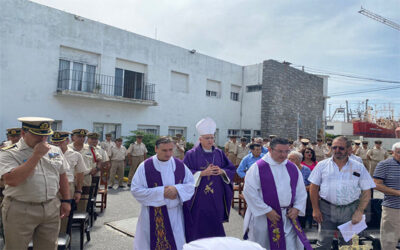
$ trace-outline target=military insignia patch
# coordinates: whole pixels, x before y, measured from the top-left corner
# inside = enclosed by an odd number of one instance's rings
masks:
[[[40,124],[40,129],[44,130],[49,128],[49,123],[45,122],[44,122]]]

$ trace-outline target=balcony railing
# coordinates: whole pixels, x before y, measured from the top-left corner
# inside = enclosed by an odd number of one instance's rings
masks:
[[[126,79],[105,75],[67,69],[65,70],[60,70],[58,76],[58,81],[57,90],[62,91],[66,90],[76,92],[88,93],[112,97],[126,98],[131,99],[138,100],[155,101],[154,97],[155,95],[155,84],[151,84],[139,79]]]

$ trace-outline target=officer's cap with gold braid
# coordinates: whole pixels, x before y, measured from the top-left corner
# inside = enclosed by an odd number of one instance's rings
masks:
[[[87,136],[88,132],[88,130],[84,129],[74,129],[73,131],[72,129],[72,134],[75,135],[80,135]]]
[[[50,141],[55,142],[60,142],[65,141],[68,137],[70,133],[71,132],[63,131],[55,131],[52,136],[51,135]]]
[[[10,128],[8,129],[7,130],[7,135],[10,136],[16,136],[21,134],[21,128]]]
[[[51,128],[51,124],[52,124],[54,120],[49,118],[39,117],[22,117],[17,119],[21,122],[22,122],[22,128],[27,130],[33,134],[42,136],[47,135],[51,135],[53,132]]]
[[[88,138],[98,139],[100,136],[99,134],[95,132],[92,132],[87,134]]]

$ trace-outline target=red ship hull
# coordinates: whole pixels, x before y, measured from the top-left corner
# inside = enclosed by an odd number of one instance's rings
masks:
[[[395,130],[393,129],[389,129],[381,127],[374,123],[367,122],[361,121],[353,121],[353,134],[359,136],[369,137],[386,138],[395,138]]]

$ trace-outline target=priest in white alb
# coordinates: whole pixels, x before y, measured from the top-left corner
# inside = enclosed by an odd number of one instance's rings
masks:
[[[270,143],[269,152],[261,159],[252,165],[246,174],[243,193],[248,206],[244,220],[244,238],[258,243],[267,249],[285,249],[290,250],[299,249],[312,249],[298,220],[298,215],[304,215],[306,206],[307,194],[304,184],[302,174],[294,164],[286,159],[290,151],[288,140],[281,138],[274,138]]]
[[[183,203],[191,198],[194,192],[194,181],[192,173],[179,159],[172,157],[174,144],[170,138],[166,137],[162,137],[156,141],[155,151],[156,155],[149,158],[140,164],[132,180],[131,187],[131,192],[137,201],[141,203],[141,212],[138,220],[134,242],[134,249],[143,250],[152,249],[181,249],[185,243],[185,215]]]

